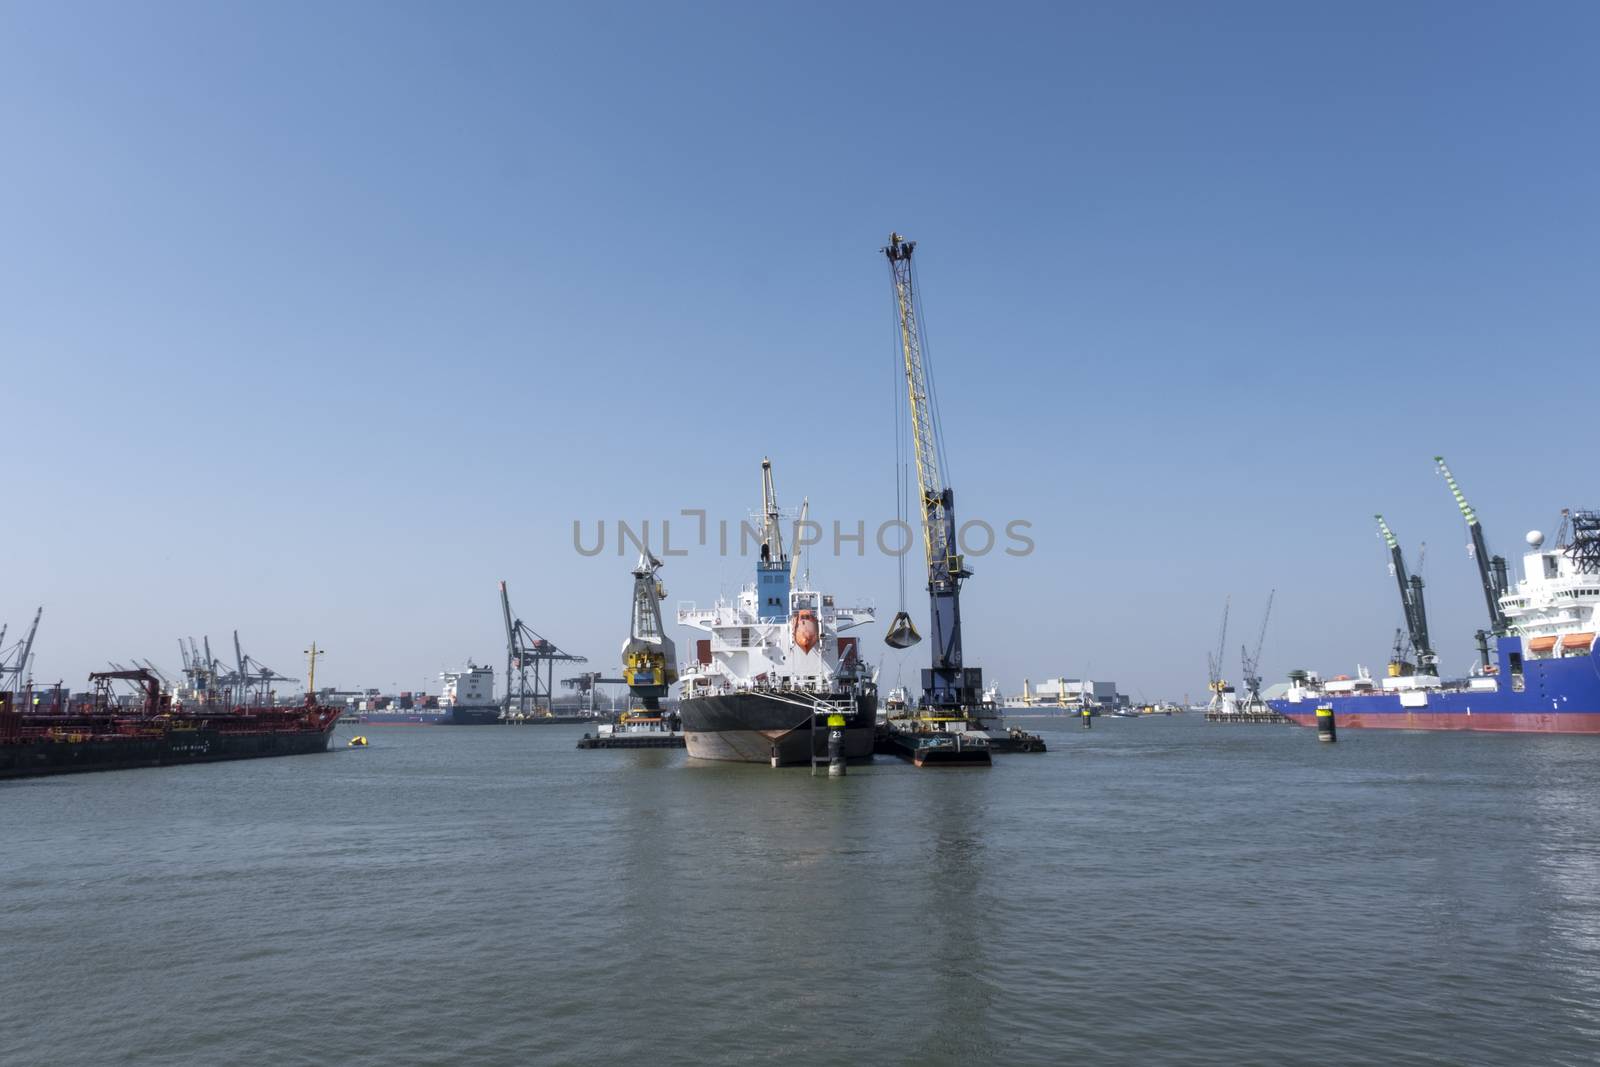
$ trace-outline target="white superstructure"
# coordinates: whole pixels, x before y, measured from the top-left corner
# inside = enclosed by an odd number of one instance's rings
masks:
[[[492,667],[475,665],[469,661],[464,670],[441,672],[442,684],[441,707],[476,707],[495,706],[497,702],[494,693],[494,672]]]
[[[1585,569],[1582,557],[1563,544],[1545,550],[1543,534],[1531,530],[1526,539],[1532,550],[1523,556],[1524,576],[1499,601],[1511,632],[1523,636],[1525,657],[1539,659],[1590,654],[1600,622],[1600,574]]]
[[[873,607],[837,605],[833,595],[810,589],[803,585],[788,592],[786,605],[763,605],[755,583],[745,586],[734,600],[720,598],[707,610],[685,602],[677,611],[677,623],[708,635],[696,642],[697,658],[679,671],[684,698],[762,688],[796,689],[814,693],[830,693],[865,674],[857,639],[841,634],[876,619]]]

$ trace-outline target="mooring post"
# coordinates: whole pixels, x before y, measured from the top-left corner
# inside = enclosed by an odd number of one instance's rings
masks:
[[[842,714],[833,713],[828,716],[827,723],[829,729],[828,738],[828,777],[845,776],[846,770],[844,735],[846,720]]]
[[[1336,742],[1337,738],[1334,711],[1332,705],[1323,705],[1316,708],[1317,735],[1320,742]]]

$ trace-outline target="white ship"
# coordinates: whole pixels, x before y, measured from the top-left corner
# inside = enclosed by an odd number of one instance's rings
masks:
[[[492,667],[476,665],[470,661],[463,670],[441,672],[443,687],[440,703],[445,712],[439,723],[445,725],[478,725],[500,722],[501,710],[494,696],[494,672]]]
[[[679,710],[688,753],[693,757],[744,762],[801,763],[825,754],[829,726],[843,728],[846,758],[863,758],[872,754],[877,704],[876,684],[860,655],[858,639],[843,633],[876,619],[872,608],[840,606],[833,595],[813,589],[784,551],[770,462],[763,459],[763,534],[755,582],[744,587],[733,600],[721,599],[705,610],[689,604],[677,611],[677,623],[708,635],[696,641],[696,659],[679,672],[682,686]]]

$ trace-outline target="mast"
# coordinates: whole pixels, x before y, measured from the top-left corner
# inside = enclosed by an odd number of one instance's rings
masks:
[[[911,264],[915,243],[893,232],[882,251],[888,260],[896,304],[916,466],[930,605],[931,668],[923,672],[924,708],[949,712],[979,704],[982,670],[964,668],[959,599],[962,582],[970,575],[958,550],[952,492],[941,473],[937,415],[929,386]],[[915,642],[915,633],[903,611],[897,615],[885,640],[893,647],[906,647]]]
[[[305,652],[308,658],[308,674],[306,703],[310,705],[315,703],[316,690],[315,685],[315,678],[316,664],[318,657],[325,654],[325,650],[319,648],[314,640]]]
[[[1506,623],[1500,604],[1500,597],[1507,591],[1506,562],[1503,557],[1491,556],[1486,546],[1483,531],[1475,512],[1465,498],[1442,456],[1435,456],[1435,460],[1438,470],[1444,477],[1467,523],[1471,539],[1471,552],[1477,565],[1490,620],[1490,632],[1497,635],[1506,633]]]
[[[1431,646],[1426,618],[1423,581],[1419,574],[1408,576],[1400,544],[1387,525],[1382,515],[1378,514],[1375,519],[1391,555],[1391,568],[1397,580],[1407,632],[1418,661],[1417,667],[1421,674],[1437,674],[1437,657]],[[1396,674],[1403,673],[1403,665],[1397,656],[1391,666]]]

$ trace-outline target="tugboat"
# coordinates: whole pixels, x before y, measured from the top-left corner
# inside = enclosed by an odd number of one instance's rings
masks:
[[[764,763],[779,766],[826,758],[830,716],[842,716],[845,759],[868,758],[873,752],[877,699],[876,683],[859,654],[857,638],[843,633],[876,619],[871,607],[842,607],[831,594],[813,589],[785,550],[770,460],[762,459],[762,531],[755,583],[745,586],[734,600],[719,599],[709,610],[690,606],[677,612],[677,623],[708,634],[697,641],[696,660],[682,672],[679,711],[688,755],[700,759]]]

